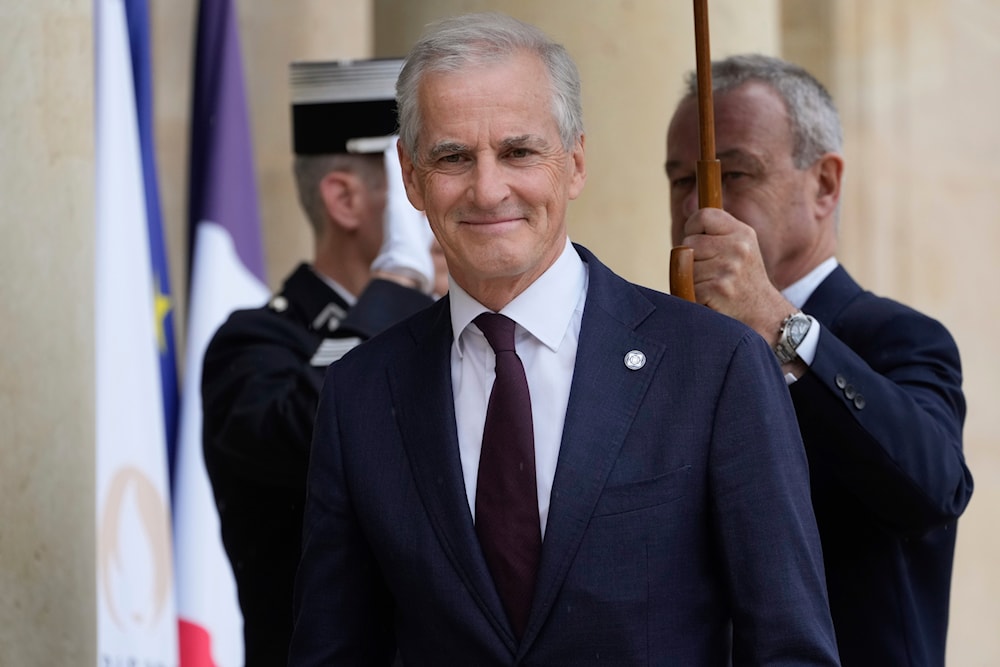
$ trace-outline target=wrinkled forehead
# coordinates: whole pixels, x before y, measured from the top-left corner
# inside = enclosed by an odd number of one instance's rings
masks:
[[[515,135],[535,133],[543,125],[547,130],[557,126],[551,82],[542,62],[532,54],[523,54],[461,70],[429,72],[422,78],[418,95],[422,132],[460,126],[467,123],[489,121],[507,126],[504,131]],[[525,125],[524,129],[516,130],[517,125]]]
[[[668,125],[666,137],[668,161],[676,163],[695,160],[699,158],[700,148],[699,111],[698,102],[695,97],[686,97],[679,102]]]
[[[773,88],[763,82],[751,81],[732,89],[717,93],[713,97],[714,134],[717,151],[724,151],[754,145],[765,145],[773,148],[791,151],[794,139],[787,109],[783,100]],[[692,140],[697,141],[698,124],[700,115],[699,102],[696,97],[688,97],[679,104],[668,133],[668,145]]]

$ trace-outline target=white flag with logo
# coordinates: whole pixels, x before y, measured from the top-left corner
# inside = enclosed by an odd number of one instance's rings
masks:
[[[152,272],[130,50],[123,0],[95,0],[96,96],[96,268],[95,301],[97,601],[98,665],[176,665],[178,657],[166,443]]]

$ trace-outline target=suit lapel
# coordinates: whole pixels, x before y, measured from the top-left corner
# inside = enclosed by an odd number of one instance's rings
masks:
[[[446,296],[427,311],[428,316],[410,321],[416,347],[409,354],[403,355],[397,371],[389,376],[391,396],[404,446],[407,452],[415,482],[434,530],[455,570],[497,632],[513,652],[514,640],[499,598],[480,549],[465,491],[456,428],[450,364],[452,333],[448,300]]]
[[[561,587],[597,502],[665,349],[662,343],[636,335],[636,327],[652,312],[653,306],[636,288],[612,273],[585,250],[577,247],[589,267],[589,289],[581,329],[574,373],[542,550],[542,557],[532,612],[520,650],[523,655],[539,631]],[[645,355],[645,365],[633,371],[625,365],[626,354],[636,349]]]
[[[863,291],[843,267],[838,265],[830,274],[816,289],[803,306],[803,310],[814,317],[826,327],[830,327],[836,320],[842,310]]]

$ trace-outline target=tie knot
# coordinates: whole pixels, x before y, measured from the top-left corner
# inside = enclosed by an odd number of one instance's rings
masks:
[[[514,340],[515,322],[506,316],[496,313],[486,312],[476,317],[474,321],[483,333],[495,353],[506,351],[515,351]]]

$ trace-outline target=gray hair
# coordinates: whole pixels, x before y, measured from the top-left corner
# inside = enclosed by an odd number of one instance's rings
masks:
[[[467,67],[498,63],[518,52],[527,51],[538,56],[546,68],[551,82],[553,112],[564,148],[569,151],[583,134],[582,106],[580,77],[576,65],[564,47],[554,42],[538,28],[500,13],[478,13],[449,18],[430,24],[423,35],[410,51],[397,81],[396,90],[400,139],[411,159],[416,160],[419,136],[422,122],[418,101],[418,90],[423,76],[429,72],[455,72]]]
[[[328,215],[319,185],[326,175],[335,171],[353,173],[364,182],[367,187],[374,190],[386,184],[382,154],[357,154],[335,153],[337,154],[297,155],[294,160],[293,169],[299,202],[309,221],[314,233],[318,237],[324,229]]]
[[[825,87],[803,68],[779,58],[756,54],[742,54],[712,62],[712,82],[713,94],[724,93],[752,81],[758,81],[772,88],[784,102],[793,136],[793,161],[797,169],[805,169],[827,152],[842,152],[843,137],[839,115],[831,96]],[[685,97],[697,96],[697,72],[689,72],[685,80]]]

